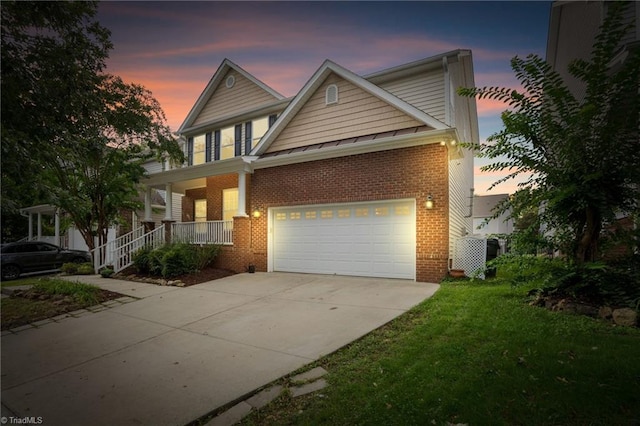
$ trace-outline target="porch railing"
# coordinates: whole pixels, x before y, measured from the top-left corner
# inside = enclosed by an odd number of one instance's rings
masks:
[[[233,245],[233,221],[208,221],[206,222],[181,222],[172,224],[172,237],[173,241],[187,242],[193,244],[214,244]]]
[[[165,243],[164,225],[161,226],[146,234],[144,232],[144,227],[140,227],[133,231],[97,248],[92,251],[94,262],[94,267],[96,272],[108,265],[113,265],[115,273],[133,264],[133,257],[136,252],[143,247],[148,246],[155,248]]]

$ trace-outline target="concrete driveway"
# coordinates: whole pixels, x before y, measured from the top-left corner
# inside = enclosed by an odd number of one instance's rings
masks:
[[[2,416],[41,417],[44,425],[183,425],[319,358],[330,353],[386,323],[435,293],[438,285],[399,280],[279,273],[238,274],[187,288],[166,287],[83,276],[82,281],[140,299],[105,309],[14,333],[2,333]]]

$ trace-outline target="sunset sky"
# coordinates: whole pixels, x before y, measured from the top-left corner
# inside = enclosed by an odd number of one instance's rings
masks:
[[[152,91],[163,107],[172,130],[176,131],[223,59],[228,58],[265,83],[287,97],[295,95],[325,59],[330,59],[360,75],[432,56],[459,48],[472,49],[476,86],[496,86],[518,87],[509,63],[512,57],[534,53],[544,57],[551,2],[428,2],[100,2],[98,18],[101,24],[111,30],[114,48],[107,63],[107,72],[118,75],[128,82],[141,84]],[[484,139],[500,129],[503,105],[483,101],[478,103],[480,138]],[[476,194],[485,194],[487,187],[500,176],[480,173],[477,169],[487,161],[476,159]],[[514,185],[503,184],[489,193],[493,194],[513,192]]]

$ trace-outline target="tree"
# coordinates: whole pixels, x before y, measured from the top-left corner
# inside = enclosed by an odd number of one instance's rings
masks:
[[[144,173],[142,163],[153,156],[183,160],[178,144],[167,126],[161,107],[149,91],[138,85],[124,83],[120,78],[105,73],[105,62],[112,47],[108,30],[95,21],[97,2],[19,2],[8,1],[2,3],[2,103],[4,107],[2,117],[2,199],[3,219],[25,204],[50,203],[69,213],[90,248],[94,248],[94,236],[104,243],[108,227],[118,220],[121,208],[132,208],[138,184]]]
[[[639,140],[640,108],[640,53],[633,49],[619,69],[610,68],[622,38],[632,28],[623,22],[622,15],[625,4],[614,3],[604,21],[594,44],[590,60],[574,60],[567,71],[586,85],[586,94],[583,99],[573,95],[558,73],[544,60],[535,55],[512,59],[511,65],[524,90],[520,91],[496,87],[458,89],[460,95],[502,100],[512,108],[502,113],[503,129],[487,138],[487,143],[474,146],[479,156],[498,160],[481,169],[485,171],[509,171],[508,176],[496,182],[493,186],[521,175],[530,176],[519,187],[530,196],[513,198],[499,208],[498,215],[510,208],[514,217],[533,208],[539,209],[539,223],[552,231],[556,244],[564,247],[571,260],[578,266],[599,258],[599,243],[606,225],[614,221],[617,214],[631,215],[638,212],[640,196],[640,145]]]

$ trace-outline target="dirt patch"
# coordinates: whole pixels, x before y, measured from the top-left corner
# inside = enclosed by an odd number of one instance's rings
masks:
[[[97,303],[80,303],[70,295],[50,294],[34,289],[28,290],[17,290],[13,292],[9,298],[2,299],[1,323],[1,330],[6,330],[82,309],[104,302],[122,297],[121,294],[116,293],[105,290],[101,290],[96,293],[97,299]]]

